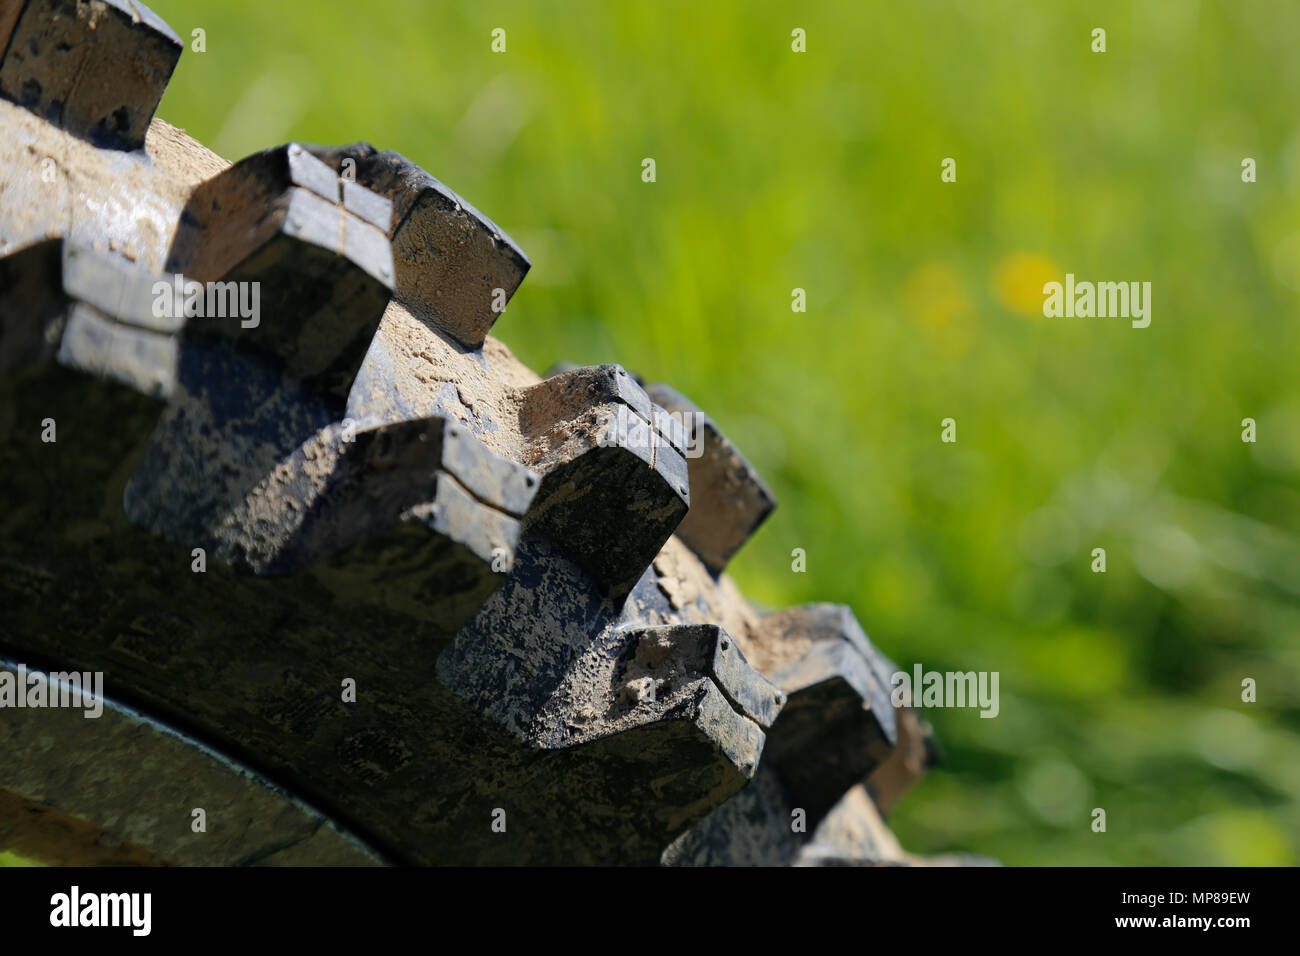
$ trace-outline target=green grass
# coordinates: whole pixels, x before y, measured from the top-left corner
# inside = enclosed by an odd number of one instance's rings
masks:
[[[529,364],[615,362],[676,386],[712,413],[769,481],[783,504],[732,568],[747,592],[773,607],[820,599],[849,602],[875,640],[903,666],[1001,672],[1001,716],[934,712],[947,763],[910,794],[891,822],[914,850],[970,849],[1014,863],[1270,864],[1300,862],[1300,406],[1297,299],[1300,288],[1300,72],[1292,68],[1300,7],[1273,2],[899,3],[655,2],[269,3],[244,0],[155,0],[154,7],[183,36],[204,27],[208,52],[185,54],[159,113],[232,158],[292,138],[325,143],[363,139],[407,154],[482,208],[530,252],[535,266],[496,331]],[[1043,319],[1041,283],[1070,271],[1081,279],[1152,281],[1153,323],[1141,331],[1118,319]],[[1241,678],[1259,681],[1259,703],[1240,702]],[[1107,574],[1089,572],[1091,548],[1107,548]],[[1090,30],[1108,29],[1108,53],[1090,53]],[[1108,833],[1090,832],[1091,808],[1107,809]],[[1259,182],[1241,183],[1242,157],[1257,159]],[[1242,418],[1258,419],[1259,442],[1240,441]],[[942,158],[956,157],[958,182],[940,183]],[[956,445],[938,441],[944,417],[958,421]],[[807,30],[808,53],[790,52],[791,28]],[[489,52],[492,28],[507,29],[507,53]],[[807,289],[808,312],[791,313],[792,288]],[[808,573],[790,572],[794,547],[807,549]],[[657,160],[657,183],[640,181],[642,158]]]
[[[29,859],[11,851],[0,851],[0,867],[32,867],[44,865],[36,861]]]

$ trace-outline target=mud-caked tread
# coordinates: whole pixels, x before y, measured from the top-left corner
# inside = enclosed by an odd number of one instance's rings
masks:
[[[776,614],[764,621],[763,627],[787,640],[793,631],[808,646],[801,655],[775,672],[772,678],[790,697],[781,719],[770,734],[768,755],[787,784],[796,802],[807,810],[811,821],[819,820],[849,788],[866,777],[889,757],[898,741],[896,713],[890,701],[888,678],[873,660],[869,642],[847,606],[811,605]]]
[[[894,708],[890,694],[894,665],[872,645],[848,606],[825,603],[801,606],[769,615],[758,624],[758,640],[783,652],[767,676],[786,694],[787,700],[768,732],[762,768],[751,787],[710,814],[666,848],[662,862],[672,865],[811,865],[828,862],[914,862],[897,845],[881,817],[928,763],[927,726],[911,708]]]
[[[620,692],[630,701],[652,700],[687,675],[703,674],[709,677],[737,711],[764,728],[770,728],[787,700],[782,690],[750,666],[743,653],[726,631],[716,625],[664,625],[635,630],[635,654],[620,678]]]
[[[492,453],[462,428],[442,417],[357,429],[352,422],[330,422],[314,430],[304,421],[301,441],[289,430],[273,431],[270,423],[237,433],[235,428],[249,423],[237,405],[233,417],[220,418],[213,407],[194,400],[168,409],[132,477],[124,500],[126,513],[133,522],[180,544],[207,548],[214,557],[254,574],[284,574],[304,568],[400,524],[422,527],[463,547],[468,559],[463,574],[501,575],[490,570],[496,552],[514,553],[521,520],[539,483],[536,474]],[[213,459],[224,446],[240,448],[238,457]],[[282,426],[286,419],[267,405],[267,417]],[[180,496],[174,489],[202,489]]]
[[[620,366],[605,365],[581,368],[548,378],[522,394],[521,426],[545,452],[537,467],[543,472],[542,485],[525,525],[553,540],[589,572],[613,598],[621,598],[639,580],[690,507],[690,487],[682,434]]]

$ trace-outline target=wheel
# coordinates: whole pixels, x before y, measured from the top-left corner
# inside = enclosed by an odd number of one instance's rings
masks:
[[[776,505],[770,490],[714,421],[667,385],[647,385],[619,366],[563,367],[542,379],[488,333],[530,267],[528,258],[498,226],[408,158],[361,143],[331,148],[288,143],[230,164],[153,115],[183,46],[167,25],[135,1],[21,0],[0,13],[0,484],[0,582],[6,608],[1,625],[0,847],[50,862],[220,864],[503,863],[668,864],[914,862],[887,830],[882,816],[935,757],[920,713],[890,702],[890,664],[843,605],[814,605],[766,614],[745,601],[725,567]]]

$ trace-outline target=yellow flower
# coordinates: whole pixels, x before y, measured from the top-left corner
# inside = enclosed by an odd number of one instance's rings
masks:
[[[995,270],[994,287],[997,299],[1009,312],[1031,317],[1042,317],[1044,297],[1043,288],[1046,283],[1061,280],[1063,273],[1058,264],[1043,256],[1032,253],[1013,253],[1003,258]]]

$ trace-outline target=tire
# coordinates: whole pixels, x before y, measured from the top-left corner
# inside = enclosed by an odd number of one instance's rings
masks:
[[[812,605],[766,615],[744,600],[725,566],[776,505],[769,488],[713,421],[670,387],[645,384],[619,366],[563,367],[541,379],[488,333],[530,266],[527,257],[496,225],[410,160],[362,143],[330,148],[287,143],[231,165],[153,115],[183,44],[141,4],[109,0],[95,9],[62,0],[24,0],[0,19],[0,489],[1,685],[76,701],[74,675],[103,680],[101,717],[68,708],[12,706],[0,715],[0,847],[53,863],[228,864],[783,864],[916,862],[889,833],[882,816],[935,758],[928,728],[916,711],[891,705],[889,663],[842,605]],[[202,284],[201,315],[184,315],[185,281]],[[101,83],[131,62],[131,82]]]

